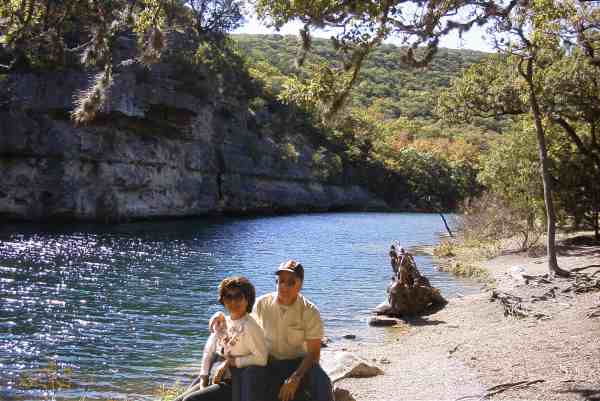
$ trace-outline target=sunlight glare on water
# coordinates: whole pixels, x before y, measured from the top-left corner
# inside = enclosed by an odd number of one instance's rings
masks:
[[[42,392],[17,390],[15,386],[19,374],[47,366],[49,360],[55,360],[61,368],[72,368],[72,388],[61,392],[59,399],[152,398],[151,394],[161,383],[169,386],[197,370],[207,330],[207,318],[222,307],[217,302],[216,288],[221,279],[232,274],[245,275],[256,285],[258,295],[275,290],[273,271],[280,262],[292,258],[301,261],[306,271],[303,293],[319,306],[326,326],[326,335],[335,342],[346,333],[355,333],[361,341],[381,341],[381,329],[370,328],[366,323],[370,310],[384,300],[391,273],[387,252],[391,241],[398,240],[404,247],[436,243],[444,228],[438,214],[339,213],[250,218],[200,219],[108,225],[39,226],[22,224],[2,227],[0,234],[0,400],[44,399]],[[431,257],[416,256],[419,269],[448,297],[457,292],[473,291],[472,287],[433,270]]]

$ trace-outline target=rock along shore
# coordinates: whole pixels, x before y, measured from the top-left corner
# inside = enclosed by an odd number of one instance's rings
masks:
[[[600,244],[575,243],[563,243],[558,261],[561,267],[579,274],[573,279],[543,279],[546,272],[545,257],[531,259],[525,254],[510,254],[480,263],[495,280],[494,289],[487,288],[475,295],[451,299],[447,307],[435,314],[413,320],[408,324],[387,329],[385,344],[378,345],[363,345],[359,343],[344,343],[343,348],[381,368],[385,374],[369,378],[345,378],[336,385],[349,391],[357,401],[429,400],[525,399],[530,400],[595,400],[600,398]],[[499,294],[510,294],[521,299],[526,316],[521,318],[505,314],[506,310],[498,298],[491,302],[492,290]]]

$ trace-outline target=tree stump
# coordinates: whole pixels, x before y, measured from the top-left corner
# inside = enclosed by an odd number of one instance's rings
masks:
[[[415,315],[425,314],[433,309],[441,307],[448,303],[443,297],[438,289],[428,286],[418,285],[410,287],[396,281],[389,286],[388,291],[388,302],[392,309],[386,315],[392,316]]]

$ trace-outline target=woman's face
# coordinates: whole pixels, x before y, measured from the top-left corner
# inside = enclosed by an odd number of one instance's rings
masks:
[[[230,288],[225,290],[223,297],[224,306],[232,319],[236,320],[244,316],[247,312],[248,302],[242,291],[238,288]]]

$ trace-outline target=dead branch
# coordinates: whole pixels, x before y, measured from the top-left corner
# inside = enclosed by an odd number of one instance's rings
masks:
[[[522,304],[523,300],[522,298],[514,295],[494,290],[492,293],[490,300],[494,301],[498,300],[504,308],[504,315],[522,318],[528,317],[530,310]]]
[[[508,390],[524,388],[533,385],[533,384],[545,382],[545,380],[541,379],[529,381],[521,381],[517,382],[505,383],[491,387],[487,389],[485,394],[481,395],[476,395],[464,396],[456,399],[453,401],[460,401],[470,399],[476,399],[479,401],[481,401]]]
[[[586,318],[588,318],[588,319],[600,317],[600,304],[599,304],[589,308],[589,312],[586,314]]]
[[[548,284],[552,283],[552,280],[550,279],[548,274],[540,275],[532,275],[522,274],[523,279],[524,279],[526,284],[528,284],[531,282],[533,282],[537,284]]]
[[[552,288],[540,296],[536,295],[532,295],[531,298],[531,302],[546,301],[551,298],[556,298],[555,288]]]
[[[460,346],[464,344],[458,344],[450,350],[448,351],[448,355],[450,356],[457,351]]]
[[[526,381],[522,381],[502,384],[491,387],[486,390],[486,394],[481,398],[483,399],[488,398],[492,396],[503,392],[509,390],[513,389],[517,389],[527,387],[537,383],[541,383],[546,381],[543,379],[536,379],[538,380]]]
[[[532,316],[539,320],[549,320],[553,318],[551,315],[549,315],[539,312],[537,312]]]

